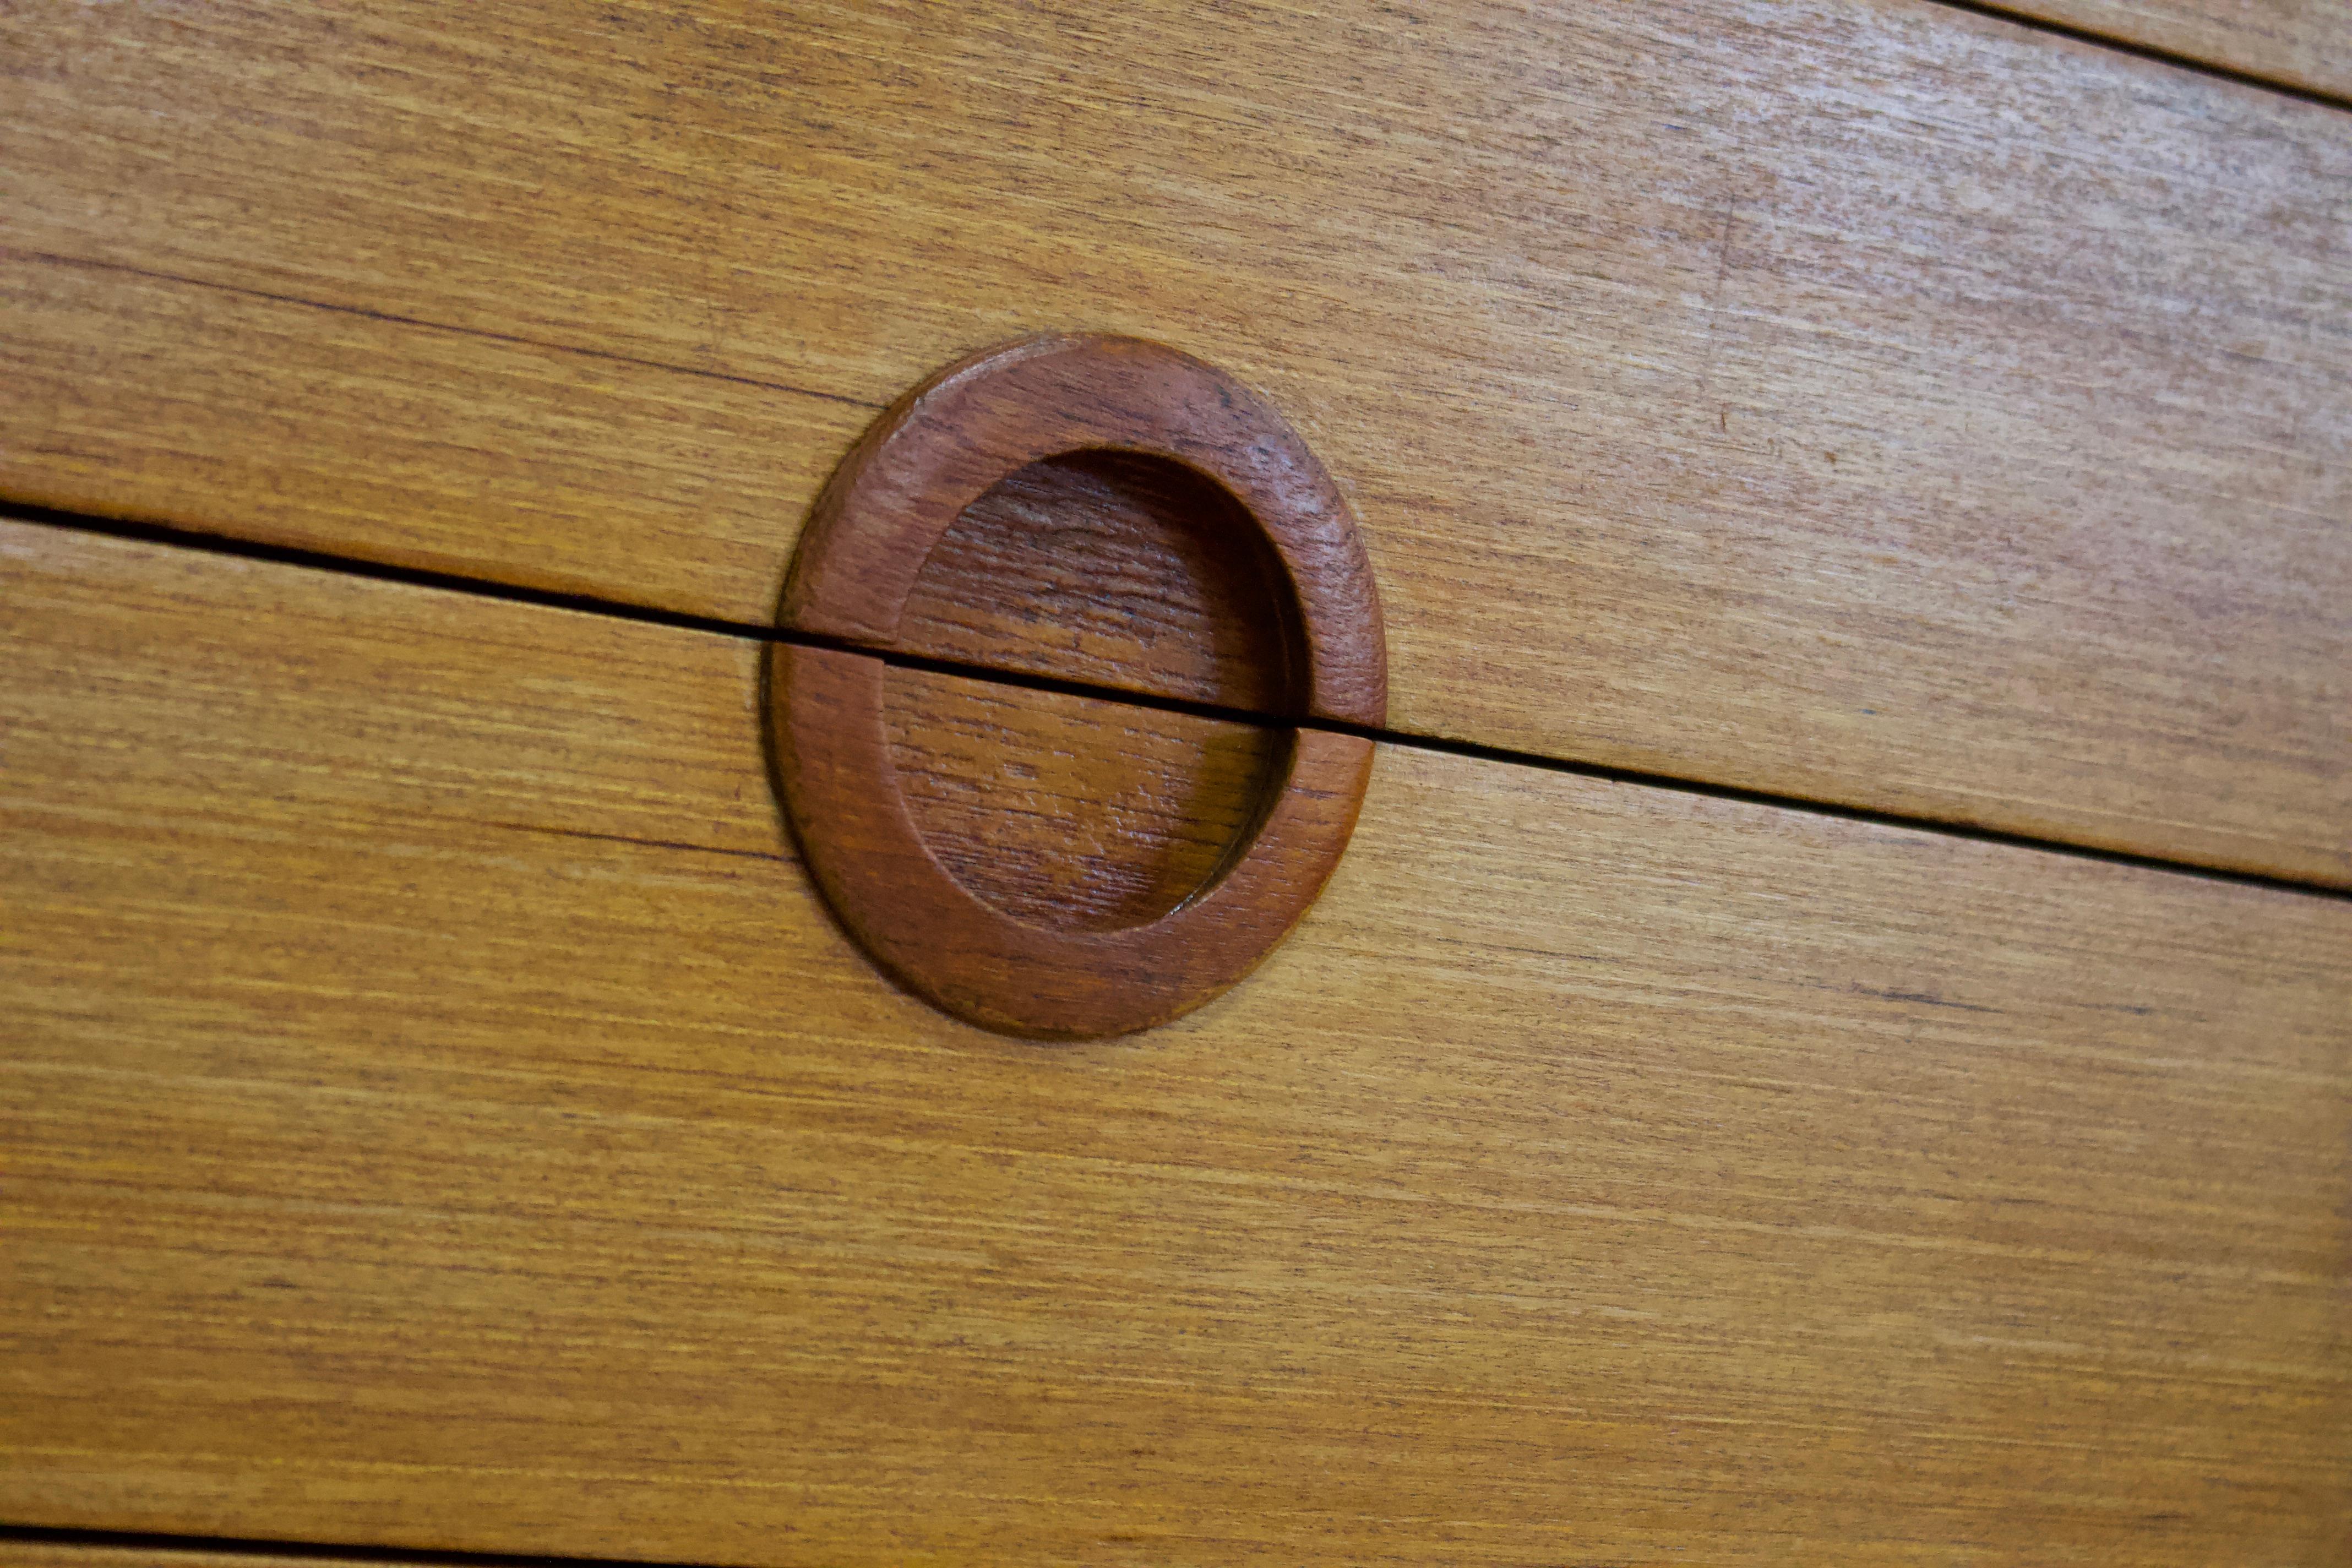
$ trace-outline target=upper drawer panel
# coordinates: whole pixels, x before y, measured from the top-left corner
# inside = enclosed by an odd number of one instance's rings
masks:
[[[1097,327],[1174,342],[1259,384],[1312,441],[1362,513],[1390,615],[1400,728],[2299,878],[2352,880],[2352,744],[2342,723],[2352,586],[2352,272],[2342,259],[2352,121],[2326,110],[1943,7],[1885,4],[1525,13],[1476,6],[1310,25],[1287,12],[810,9],[683,18],[673,6],[332,13],[321,7],[26,14],[11,23],[16,161],[12,429],[0,481],[13,493],[750,620],[767,616],[813,489],[873,410],[953,354],[1031,330]]]

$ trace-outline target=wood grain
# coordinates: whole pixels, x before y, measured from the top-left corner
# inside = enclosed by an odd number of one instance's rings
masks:
[[[1016,920],[1063,929],[1108,931],[1156,921],[1199,890],[1255,826],[1269,790],[1279,786],[1288,747],[1277,731],[904,669],[885,674],[885,721],[896,781],[925,844],[963,888]]]
[[[2352,98],[2352,7],[2343,0],[2000,0],[1997,8],[2056,23],[2341,100]]]
[[[1907,1],[1706,4],[1545,12],[1473,5],[1314,18],[1270,8],[861,8],[503,7],[454,16],[403,7],[29,8],[9,18],[13,286],[50,298],[12,331],[9,491],[549,583],[745,620],[765,617],[814,488],[868,413],[932,365],[1024,331],[1104,328],[1171,341],[1241,374],[1300,426],[1363,518],[1391,623],[1395,723],[1407,730],[2297,877],[2349,880],[2352,547],[2352,279],[2343,261],[2352,135],[2343,114],[1980,16]],[[297,341],[254,363],[222,322],[250,317]],[[438,473],[404,459],[436,419],[460,432]],[[228,384],[268,411],[254,457]],[[220,483],[285,467],[292,494]],[[27,251],[85,258],[68,286]]]
[[[1,258],[0,482],[11,498],[463,574],[499,576],[567,593],[720,608],[764,625],[773,606],[735,604],[742,583],[780,583],[783,556],[815,489],[877,408],[590,354],[100,268],[38,263],[13,254]],[[501,549],[528,552],[528,569],[501,574],[487,563]]]
[[[349,1555],[271,1548],[266,1551],[226,1549],[192,1542],[185,1546],[150,1543],[69,1542],[0,1537],[0,1568],[342,1568],[355,1560]]]
[[[768,671],[770,756],[793,841],[831,910],[873,960],[910,989],[957,1017],[1037,1040],[1095,1040],[1134,1033],[1183,1016],[1243,980],[1287,936],[1323,889],[1349,840],[1371,772],[1373,742],[1315,728],[1286,729],[1262,777],[1268,787],[1246,801],[1207,799],[1211,812],[1185,833],[1213,834],[1226,813],[1244,825],[1228,835],[1214,871],[1148,921],[1105,921],[1082,906],[1044,921],[957,869],[954,847],[930,837],[939,817],[899,782],[904,746],[891,734],[888,668],[870,655],[779,645]],[[1121,732],[1140,730],[1154,742],[1141,758],[1153,770],[1198,749],[1181,725],[1165,744],[1158,714],[1085,699],[1074,704],[1040,701],[1036,723],[1019,727],[1029,742],[1074,742],[1087,747],[1069,766],[1093,811],[1120,811],[1136,773]],[[1003,839],[1058,852],[1049,823],[1021,823]],[[1025,749],[990,745],[980,766],[1019,765]],[[1086,859],[1064,856],[1044,869],[1053,876],[1088,876]],[[925,719],[930,733],[952,744],[951,711]],[[1232,783],[1230,773],[1199,779],[1210,788]]]
[[[1832,1561],[2335,1563],[2352,1517],[2346,1131],[2352,1126],[2352,904],[1756,805],[1383,746],[1355,847],[1299,931],[1252,980],[1182,1022],[1122,1044],[1040,1048],[964,1027],[888,987],[831,926],[784,846],[761,776],[751,644],[13,526],[1,533],[6,993],[0,1513],[21,1522],[739,1563]]]
[[[1327,471],[1283,416],[1220,368],[1150,340],[1096,333],[1046,334],[1001,344],[934,370],[894,402],[832,474],[797,546],[776,616],[779,626],[867,647],[990,659],[1011,668],[1259,709],[1263,712],[1378,728],[1387,721],[1387,651],[1380,598],[1355,518]],[[1085,453],[1120,453],[1163,469],[1160,484],[1138,491],[1129,469],[1117,516],[1073,520],[1081,535],[1124,534],[1110,544],[1145,582],[1098,582],[1080,608],[1063,587],[1081,559],[1036,569],[1055,538],[1035,541],[1020,562],[1003,562],[992,500],[1055,461]],[[1147,647],[1171,627],[1154,601],[1180,613],[1181,641],[1218,645],[1213,661],[1192,653],[1166,673]],[[942,551],[958,564],[955,621],[932,610]],[[1107,654],[1086,647],[1089,624],[1109,615],[1128,632]],[[1107,500],[1097,484],[1072,489],[1065,476],[1054,485],[1080,511],[1099,515]],[[1191,551],[1135,549],[1148,535],[1192,534]],[[1189,514],[1146,525],[1134,512],[1173,505]],[[976,638],[967,626],[992,624],[1007,631]],[[1079,610],[1066,626],[1047,618],[1064,606]]]
[[[1261,711],[1280,711],[1291,704],[1283,568],[1232,497],[1192,471],[1130,454],[1088,451],[1027,465],[970,504],[925,555],[891,643],[907,651]],[[1255,826],[1286,760],[1284,737],[1266,728],[1137,709],[898,668],[885,673],[883,714],[897,784],[925,843],[963,888],[1013,918],[1055,928],[1107,931],[1155,921],[1197,892]]]
[[[1291,609],[1281,565],[1244,510],[1204,479],[1175,466],[1122,454],[1081,452],[1024,467],[965,509],[924,561],[890,644],[904,652],[1268,713],[1293,712]]]

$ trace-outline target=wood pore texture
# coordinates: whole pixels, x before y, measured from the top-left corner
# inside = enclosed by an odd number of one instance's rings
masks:
[[[1289,706],[1279,566],[1255,529],[1206,482],[1134,458],[1095,453],[1031,465],[968,506],[927,559],[900,625],[902,646],[915,653],[1265,712]],[[1101,929],[1155,919],[1198,889],[1252,826],[1284,756],[1281,736],[1270,730],[896,668],[886,677],[887,719],[901,790],[926,841],[962,885],[1015,918],[1076,929]]]
[[[1200,889],[1254,825],[1286,753],[1279,734],[1268,729],[1146,710],[909,669],[892,669],[886,677],[886,721],[899,787],[926,845],[965,888],[1015,919],[1066,929],[1104,930],[1155,920]]]
[[[1298,706],[1286,677],[1292,659],[1281,564],[1247,513],[1204,479],[1128,455],[1081,453],[1024,468],[967,507],[927,558],[898,626],[898,647],[928,657],[1167,696],[1262,713],[1289,713]]]
[[[2338,1563],[2351,1516],[2346,1184],[2352,1119],[2352,903],[1398,746],[1382,746],[1353,849],[1298,932],[1248,982],[1176,1025],[1123,1043],[1047,1048],[971,1030],[891,989],[834,928],[784,845],[759,749],[755,642],[14,525],[0,531],[5,995],[0,1516],[18,1523],[727,1563],[1087,1562]]]
[[[2352,271],[2345,265],[2352,123],[2342,111],[1919,0],[1695,1],[1664,6],[1302,13],[1268,7],[504,5],[20,7],[6,18],[7,167],[6,493],[757,623],[772,613],[799,518],[855,433],[896,395],[956,355],[1034,330],[1128,331],[1192,351],[1266,393],[1347,489],[1363,521],[1390,622],[1393,723],[1405,731],[2338,884],[2352,882]]]
[[[2340,100],[2352,99],[2352,5],[2346,0],[1998,0],[1997,8],[2053,22]]]

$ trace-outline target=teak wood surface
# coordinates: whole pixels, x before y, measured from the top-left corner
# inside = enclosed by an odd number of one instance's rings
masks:
[[[1921,0],[1690,1],[1666,6],[1305,14],[1256,7],[499,6],[23,7],[5,19],[9,125],[5,494],[760,623],[822,478],[878,408],[936,363],[1024,331],[1101,329],[1168,341],[1236,372],[1297,425],[1357,506],[1388,610],[1401,730],[2315,880],[2352,883],[2352,272],[2344,262],[2352,121],[2340,110]]]
[[[2345,0],[1993,0],[1997,8],[2080,28],[2089,32],[2334,98],[2352,100],[2352,4]]]
[[[743,1563],[1311,1562],[2337,1563],[2352,1517],[2346,1182],[2352,1115],[2352,902],[1384,744],[1353,847],[1298,932],[1249,981],[1181,1022],[1123,1043],[1046,1048],[965,1027],[890,987],[830,923],[785,843],[761,771],[755,642],[16,525],[0,529],[6,1086],[0,1514],[14,1522]]]

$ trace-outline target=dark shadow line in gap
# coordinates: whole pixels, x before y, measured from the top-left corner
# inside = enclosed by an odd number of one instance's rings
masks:
[[[407,1564],[421,1568],[699,1568],[697,1561],[567,1556],[387,1546],[361,1546],[336,1542],[0,1524],[0,1542],[124,1552],[184,1553],[193,1557],[213,1554],[371,1564]]]

